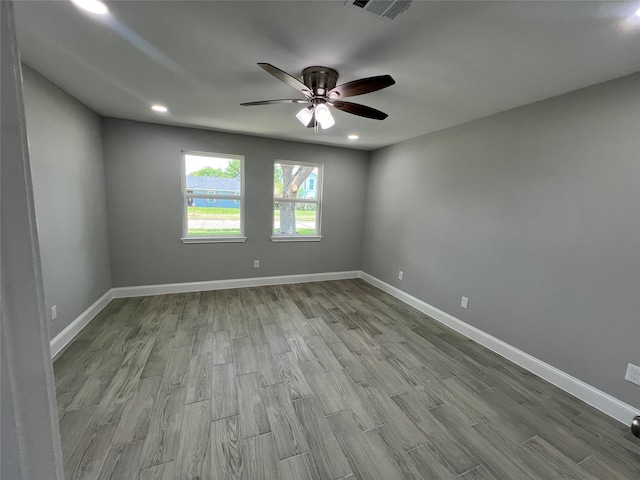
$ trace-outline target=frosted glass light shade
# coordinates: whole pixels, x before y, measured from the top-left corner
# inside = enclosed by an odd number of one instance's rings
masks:
[[[321,103],[316,106],[316,116],[319,122],[321,123],[331,117],[331,114],[328,107],[325,104]]]
[[[327,129],[335,125],[335,121],[331,114],[329,114],[329,117],[323,121],[319,122],[321,126],[323,129]]]
[[[305,107],[297,113],[296,118],[305,126],[307,126],[311,120],[313,116],[313,112],[312,107]]]
[[[334,120],[328,107],[323,103],[316,106],[316,118],[324,130],[331,127],[331,126],[335,125],[335,120]]]

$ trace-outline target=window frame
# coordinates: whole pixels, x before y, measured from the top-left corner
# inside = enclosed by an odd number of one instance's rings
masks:
[[[274,192],[272,199],[272,207],[271,238],[272,242],[316,242],[321,241],[322,205],[323,182],[324,174],[324,164],[316,163],[285,160],[276,160],[273,162],[272,175],[272,190],[275,183],[275,164],[282,164],[317,168],[316,189],[316,199],[302,198],[276,197]],[[275,234],[275,202],[306,203],[313,203],[317,205],[316,210],[316,223],[317,227],[314,235],[305,234],[289,235]]]
[[[181,187],[182,231],[181,242],[186,244],[195,243],[236,243],[245,242],[247,238],[245,234],[245,159],[244,155],[229,154],[184,150],[181,153]],[[186,155],[217,158],[223,158],[233,160],[240,160],[240,195],[197,194],[193,193],[187,194]],[[240,209],[240,234],[217,235],[213,236],[195,235],[188,235],[188,198],[200,198],[216,200],[221,199],[240,200],[239,211]],[[206,192],[211,190],[204,189]]]

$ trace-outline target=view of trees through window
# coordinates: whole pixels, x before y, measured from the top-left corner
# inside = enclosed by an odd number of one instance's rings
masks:
[[[198,153],[184,152],[182,156],[183,168],[184,241],[198,241],[197,239],[217,241],[226,237],[234,241],[243,241],[244,236],[243,213],[244,202],[243,195],[244,157],[237,155]],[[274,237],[320,237],[322,177],[323,165],[298,162],[276,161],[274,165],[274,212],[273,233]],[[242,237],[235,240],[231,237]]]
[[[312,235],[316,236],[320,234],[320,194],[322,165],[284,162],[274,162],[274,235]]]
[[[204,177],[240,178],[240,160],[236,159],[223,159],[224,169],[220,168],[216,168],[210,165],[208,165],[193,172],[189,175]]]
[[[185,237],[206,237],[239,236],[243,235],[242,222],[242,179],[243,157],[218,154],[198,154],[184,153],[183,158],[185,175],[184,179],[185,193]]]

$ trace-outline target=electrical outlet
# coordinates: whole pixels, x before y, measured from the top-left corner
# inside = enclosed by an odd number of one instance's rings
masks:
[[[628,367],[626,372],[625,379],[626,380],[635,384],[640,385],[640,367],[637,366],[632,364],[628,364]]]
[[[403,271],[399,271],[398,275],[398,279],[401,280],[403,280]]]
[[[254,260],[253,265],[254,269],[258,269],[260,265],[259,264],[259,260]]]
[[[57,317],[57,306],[55,305],[51,307],[51,320],[55,320]]]
[[[461,299],[461,307],[465,309],[468,309],[469,302],[469,298],[463,296]]]

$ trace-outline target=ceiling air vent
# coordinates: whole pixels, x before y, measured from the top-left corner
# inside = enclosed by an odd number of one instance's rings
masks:
[[[394,19],[400,14],[407,10],[413,0],[346,0],[345,6],[367,12],[383,19],[390,20]]]

